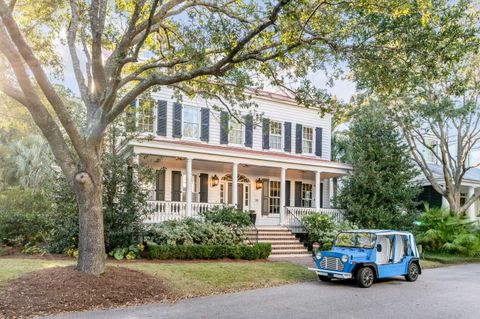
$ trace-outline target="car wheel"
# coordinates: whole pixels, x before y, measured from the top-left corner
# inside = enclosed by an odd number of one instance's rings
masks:
[[[410,282],[413,282],[417,280],[418,278],[419,273],[419,269],[418,265],[414,262],[413,262],[409,264],[407,276],[406,274],[405,277],[405,279]]]
[[[332,281],[331,280],[331,278],[327,276],[319,275],[318,276],[318,277],[321,281],[326,282]]]
[[[357,272],[356,279],[358,286],[363,288],[367,288],[371,287],[374,281],[375,277],[373,270],[369,267],[363,267]]]

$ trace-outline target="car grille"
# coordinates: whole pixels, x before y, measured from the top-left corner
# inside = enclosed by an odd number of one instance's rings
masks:
[[[342,271],[343,271],[344,267],[344,265],[340,260],[339,258],[333,257],[323,257],[320,263],[321,268],[329,270]]]

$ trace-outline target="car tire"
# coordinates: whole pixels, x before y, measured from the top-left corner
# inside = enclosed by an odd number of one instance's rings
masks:
[[[405,279],[410,282],[413,282],[417,280],[418,279],[419,271],[419,267],[417,263],[413,262],[409,265],[407,274],[405,275]]]
[[[330,282],[331,280],[331,278],[327,276],[319,275],[318,274],[318,279],[319,277],[320,281],[326,282]]]
[[[375,277],[374,271],[369,267],[364,267],[360,269],[359,269],[356,276],[356,280],[359,287],[363,288],[367,288],[371,287],[374,281]]]

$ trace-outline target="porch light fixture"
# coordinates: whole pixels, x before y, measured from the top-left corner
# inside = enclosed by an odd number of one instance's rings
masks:
[[[216,187],[219,183],[219,177],[218,179],[217,175],[214,175],[211,180],[211,183],[212,187]]]
[[[257,190],[262,188],[263,180],[260,178],[259,177],[256,181],[256,188]]]

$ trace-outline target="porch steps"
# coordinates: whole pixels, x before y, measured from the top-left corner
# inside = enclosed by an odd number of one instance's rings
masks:
[[[258,233],[258,243],[270,243],[272,246],[272,252],[269,258],[282,257],[306,257],[310,256],[309,252],[297,238],[293,234],[288,228],[279,226],[264,226],[260,227],[257,227]],[[257,234],[255,229],[251,229],[244,232],[251,242],[257,242]]]

